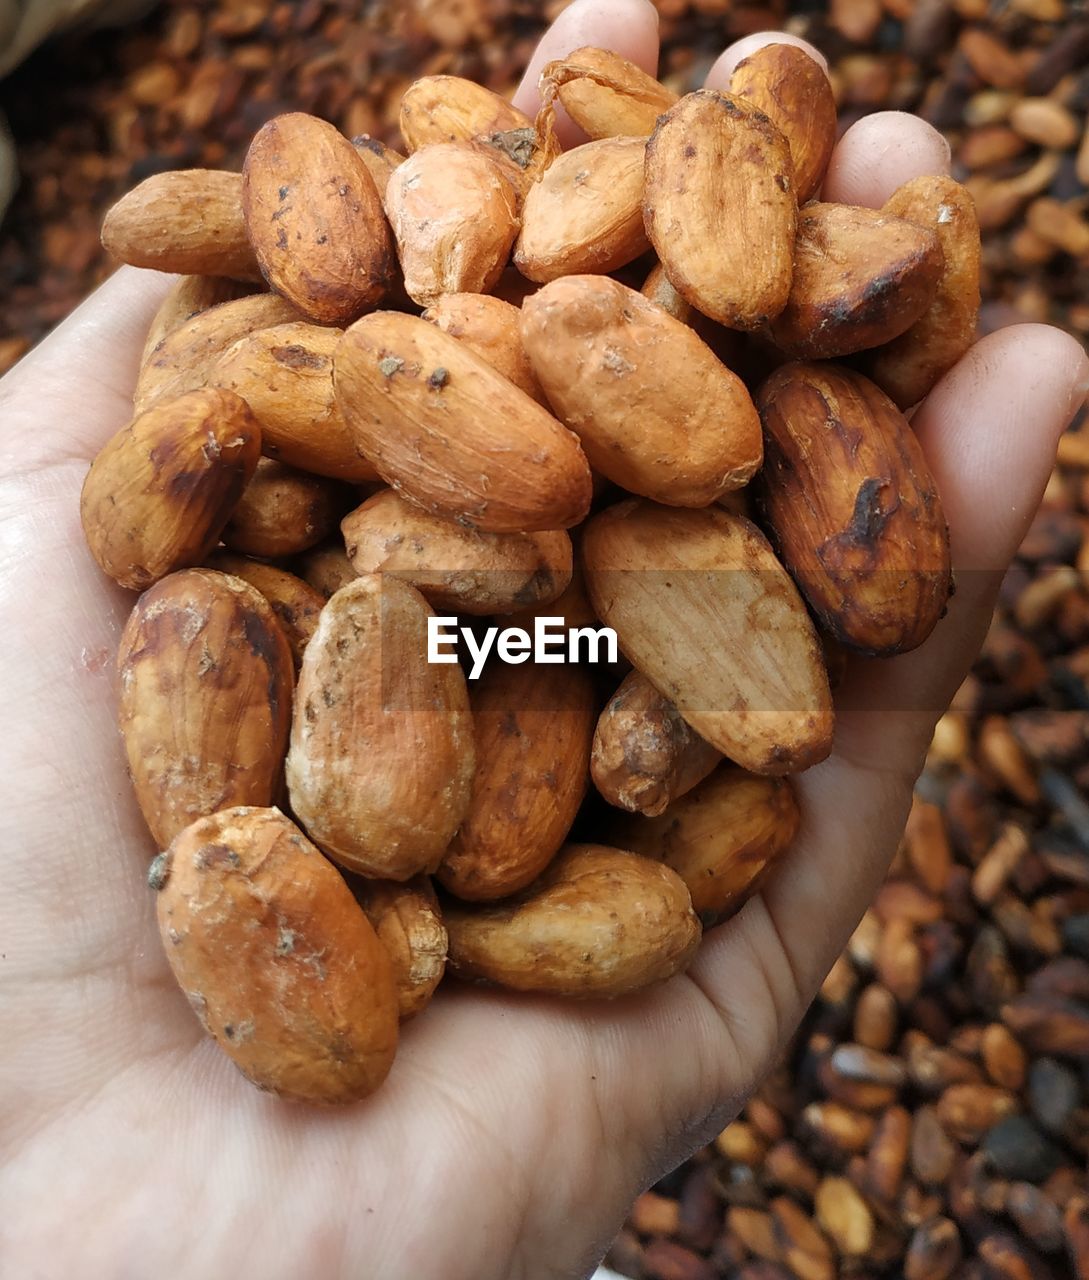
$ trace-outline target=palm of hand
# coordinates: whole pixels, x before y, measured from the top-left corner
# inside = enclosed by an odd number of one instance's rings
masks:
[[[0,1255],[13,1274],[117,1276],[442,1276],[446,1280],[582,1274],[598,1258],[634,1193],[725,1124],[782,1046],[882,876],[899,834],[931,725],[968,666],[988,619],[995,580],[1017,545],[1047,478],[1057,437],[1086,386],[1088,362],[1072,339],[1035,325],[987,338],[942,383],[914,418],[944,498],[962,583],[950,617],[920,652],[884,664],[855,663],[840,693],[836,754],[800,779],[803,835],[777,875],[735,920],[711,933],[689,974],[617,1005],[566,1006],[454,988],[405,1030],[394,1073],[376,1097],[344,1113],[313,1112],[258,1095],[203,1036],[163,959],[141,870],[154,851],[130,792],[114,724],[112,657],[132,597],[106,584],[81,544],[77,498],[90,458],[125,418],[143,334],[164,283],[124,270],[0,386],[5,436],[0,522],[9,720],[2,768],[4,893],[0,898],[0,1203]],[[941,142],[923,125],[893,116],[842,143],[828,182],[831,198],[875,205],[904,179],[942,166]],[[581,43],[608,43],[654,69],[654,25],[644,0],[576,4],[549,36],[548,56]]]

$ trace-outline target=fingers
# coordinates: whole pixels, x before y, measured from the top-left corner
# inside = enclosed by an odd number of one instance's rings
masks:
[[[175,277],[125,266],[120,268],[0,382],[0,399],[6,416],[16,413],[29,416],[41,429],[11,435],[13,469],[21,470],[73,457],[88,458],[132,415],[131,398],[140,356],[151,320]]]
[[[550,61],[558,59],[583,46],[591,45],[611,50],[626,58],[651,74],[656,74],[659,48],[657,10],[649,0],[575,0],[560,15],[542,38],[530,61],[522,81],[513,99],[513,104],[532,117],[540,107],[538,80],[542,69]],[[556,132],[565,148],[587,140],[560,108],[557,112]]]
[[[940,490],[951,532],[954,561],[959,571],[1005,568],[1023,538],[1051,472],[1059,438],[1089,391],[1089,358],[1074,337],[1045,325],[1022,323],[984,337],[928,396],[912,421]]]
[[[951,152],[948,143],[933,127],[920,119],[903,112],[885,111],[864,117],[849,128],[835,148],[825,178],[822,194],[824,200],[873,208],[881,207],[897,188],[915,177],[949,173]]]
[[[803,50],[827,72],[827,61],[818,49],[807,41],[784,32],[767,31],[748,35],[728,47],[719,57],[713,65],[705,80],[706,86],[713,89],[728,90],[730,79],[735,68],[743,60],[768,44],[790,44]]]

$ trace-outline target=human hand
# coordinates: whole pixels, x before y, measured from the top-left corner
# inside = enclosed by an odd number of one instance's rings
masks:
[[[394,1071],[379,1094],[349,1110],[326,1114],[257,1094],[203,1034],[163,960],[143,872],[154,851],[130,791],[114,723],[112,659],[132,597],[106,583],[82,544],[77,498],[90,458],[127,417],[142,337],[167,282],[149,273],[122,270],[0,385],[5,428],[0,503],[8,727],[4,738],[0,918],[0,1254],[5,1275],[43,1277],[287,1277],[473,1280],[578,1276],[593,1268],[635,1193],[721,1129],[774,1061],[881,880],[899,836],[934,720],[965,674],[989,620],[995,588],[1033,513],[1051,468],[1057,438],[1089,385],[1089,362],[1075,341],[1043,326],[1017,326],[986,338],[942,381],[914,417],[950,521],[959,588],[948,615],[921,650],[887,662],[853,661],[839,694],[835,754],[796,780],[805,821],[799,841],[761,892],[730,922],[710,932],[689,973],[629,1001],[575,1007],[479,990],[445,988],[424,1017],[406,1027]],[[949,150],[926,124],[887,112],[852,127],[835,153],[825,197],[875,207],[909,177],[945,170]],[[644,0],[577,0],[546,37],[517,99],[532,112],[539,64],[583,43],[609,45],[653,72],[657,54],[655,10]],[[730,49],[710,75],[719,87],[756,37]]]

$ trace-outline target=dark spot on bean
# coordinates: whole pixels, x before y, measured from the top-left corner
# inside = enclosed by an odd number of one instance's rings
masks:
[[[280,660],[282,651],[277,642],[283,633],[274,633],[261,616],[248,609],[243,609],[243,628],[246,640],[252,654],[265,664],[268,674],[267,693],[269,708],[274,720],[277,716],[280,700]]]
[[[869,281],[863,291],[862,298],[863,303],[868,303],[880,300],[893,289],[896,282],[890,276],[879,276]]]
[[[208,479],[208,472],[203,469],[198,470],[181,470],[172,474],[166,487],[170,497],[185,501]]]
[[[880,503],[880,491],[886,487],[886,481],[877,477],[867,477],[857,491],[853,514],[845,536],[852,542],[870,546],[881,534],[895,508],[885,510]]]
[[[240,865],[240,860],[237,853],[228,846],[218,843],[203,845],[196,855],[195,862],[198,868],[202,870],[218,867],[236,867]]]
[[[320,369],[326,366],[326,358],[311,351],[301,344],[288,344],[283,346],[272,348],[271,354],[278,363],[293,369],[309,368]]]
[[[522,585],[515,594],[514,598],[515,602],[521,605],[531,605],[543,597],[553,588],[555,580],[553,575],[547,567],[541,566]]]
[[[168,438],[155,445],[149,452],[149,459],[154,467],[163,469],[173,458],[177,451],[177,442],[172,438]]]

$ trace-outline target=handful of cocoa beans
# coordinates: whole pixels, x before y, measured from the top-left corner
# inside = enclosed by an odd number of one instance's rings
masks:
[[[828,756],[834,721],[829,671],[842,651],[889,656],[921,645],[941,617],[953,585],[942,504],[903,411],[919,401],[972,343],[979,302],[979,233],[970,196],[950,178],[915,179],[878,211],[816,200],[837,133],[834,102],[822,69],[797,47],[766,46],[736,67],[728,94],[704,89],[681,98],[617,55],[587,47],[545,67],[537,120],[468,80],[433,75],[410,86],[400,110],[406,156],[297,112],[272,119],[254,137],[242,174],[189,170],[150,177],[107,214],[102,241],[122,261],[181,274],[152,323],[135,394],[135,416],[96,458],[82,491],[82,522],[94,559],[118,584],[141,591],[119,645],[120,723],[137,800],[161,853],[150,866],[163,942],[173,972],[208,1031],[259,1088],[318,1103],[350,1102],[377,1089],[392,1066],[400,1021],[422,1011],[445,974],[556,996],[618,997],[684,970],[707,928],[736,913],[794,838],[800,814],[788,776]],[[553,129],[560,105],[592,140],[562,154]]]

